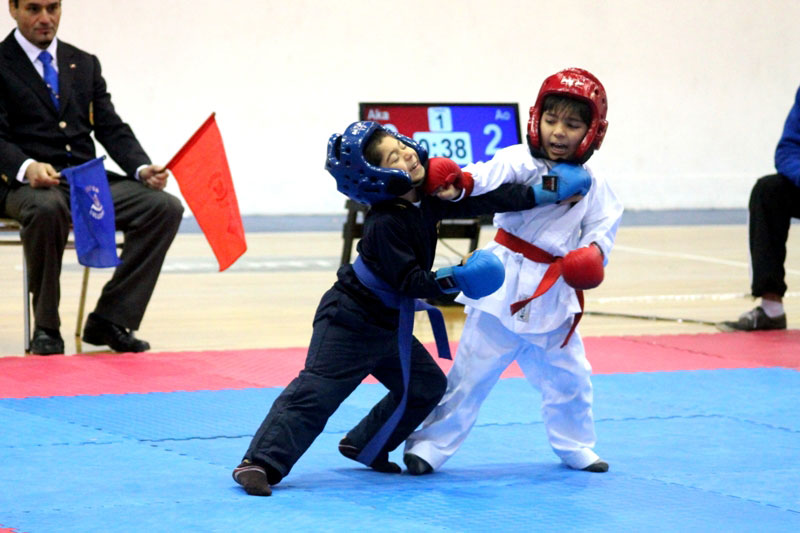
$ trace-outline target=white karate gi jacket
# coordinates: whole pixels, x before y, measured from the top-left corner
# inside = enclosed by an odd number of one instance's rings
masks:
[[[584,165],[592,177],[592,186],[586,196],[575,204],[553,204],[519,212],[499,213],[494,216],[494,225],[556,256],[563,256],[572,250],[596,242],[603,251],[605,267],[612,249],[624,207],[606,181],[596,176]],[[504,263],[506,274],[505,281],[498,291],[477,301],[460,294],[456,301],[491,314],[498,318],[508,330],[521,334],[541,334],[555,330],[581,310],[575,291],[560,278],[549,291],[535,299],[512,317],[510,310],[510,304],[529,297],[534,293],[549,265],[532,261],[493,241],[483,247],[496,255]],[[472,173],[475,183],[472,196],[492,190],[504,183],[524,183],[532,186],[542,181],[542,176],[547,174],[551,161],[533,158],[526,143],[500,149],[491,160],[468,165],[463,171]]]

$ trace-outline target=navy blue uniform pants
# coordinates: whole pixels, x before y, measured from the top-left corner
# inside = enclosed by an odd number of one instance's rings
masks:
[[[336,288],[332,288],[323,297],[315,315],[313,332],[304,368],[275,401],[255,435],[244,458],[266,467],[270,485],[275,484],[284,477],[322,431],[327,421],[339,406],[369,374],[390,390],[346,436],[361,450],[379,430],[394,411],[403,396],[402,373],[398,354],[397,331],[379,327],[366,322],[356,303]],[[438,404],[446,389],[446,377],[426,349],[415,337],[412,344],[408,400],[404,414],[376,460],[386,459],[389,452],[401,444]]]

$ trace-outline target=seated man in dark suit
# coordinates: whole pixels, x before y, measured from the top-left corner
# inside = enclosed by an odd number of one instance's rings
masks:
[[[153,291],[168,249],[180,225],[183,209],[179,200],[163,191],[168,175],[163,166],[153,165],[129,127],[115,112],[97,58],[56,38],[62,7],[58,0],[10,0],[9,9],[18,26],[0,45],[0,212],[19,221],[34,309],[35,323],[31,351],[41,355],[63,353],[64,345],[59,329],[60,269],[70,227],[69,186],[59,170],[84,163],[96,157],[92,133],[126,175],[108,174],[118,230],[123,232],[125,241],[120,264],[104,288],[94,311],[87,317],[82,340],[90,344],[107,345],[119,352],[141,352],[149,349],[148,343],[135,337],[133,331],[138,329]]]

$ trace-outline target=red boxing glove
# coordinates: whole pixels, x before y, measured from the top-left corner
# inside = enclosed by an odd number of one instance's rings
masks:
[[[583,247],[570,252],[562,259],[562,276],[566,283],[572,287],[579,290],[585,290],[594,288],[600,285],[604,278],[603,257],[599,247],[592,244],[587,247]]]
[[[471,174],[467,172],[463,172],[457,163],[447,158],[436,157],[429,159],[426,179],[423,185],[423,190],[425,194],[432,195],[441,187],[446,187],[453,185],[460,189],[465,191],[465,196],[470,196],[474,186],[474,181]]]

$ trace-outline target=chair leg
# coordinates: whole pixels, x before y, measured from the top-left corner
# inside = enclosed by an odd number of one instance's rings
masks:
[[[346,221],[343,226],[343,247],[340,266],[350,263],[353,242],[356,229],[358,211],[354,204],[349,200],[345,203],[348,210]]]
[[[31,331],[31,303],[27,272],[27,266],[25,256],[23,251],[22,258],[23,291],[24,327],[24,349],[26,354],[30,353]]]
[[[81,289],[75,333],[76,353],[82,353],[82,330],[86,297],[87,291],[90,268],[86,265],[83,272]]]
[[[473,227],[472,234],[470,238],[470,252],[471,252],[477,249],[480,236],[480,222],[476,221]]]

